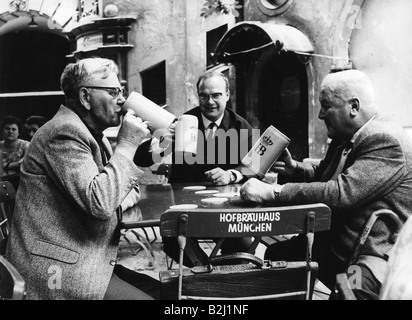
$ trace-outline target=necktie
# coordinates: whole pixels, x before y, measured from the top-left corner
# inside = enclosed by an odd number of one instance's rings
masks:
[[[215,127],[217,127],[216,123],[212,122],[211,122],[208,127],[207,134],[207,140],[213,139],[215,131]]]
[[[350,148],[352,147],[350,143],[349,145],[344,146],[344,145],[340,147],[343,149],[342,152],[338,165],[331,179],[332,180],[336,180],[338,176],[342,171],[345,164],[347,158],[352,149]]]

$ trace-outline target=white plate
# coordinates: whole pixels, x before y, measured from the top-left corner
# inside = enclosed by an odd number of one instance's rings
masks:
[[[179,205],[173,205],[168,208],[172,209],[195,209],[199,206],[195,204],[181,204]]]
[[[202,191],[197,191],[194,193],[199,194],[215,194],[220,192],[217,190],[200,190]]]
[[[232,198],[240,195],[239,194],[238,192],[230,192],[232,193],[228,192],[230,193],[223,193],[213,194],[214,197],[223,198]]]
[[[202,190],[206,189],[206,186],[188,186],[186,187],[182,188],[185,190]]]
[[[200,200],[207,203],[213,203],[217,204],[222,203],[229,200],[227,199],[229,198],[220,198],[214,197],[216,198],[205,198]]]

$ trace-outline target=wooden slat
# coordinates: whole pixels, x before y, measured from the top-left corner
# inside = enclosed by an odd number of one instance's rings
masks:
[[[296,234],[305,232],[306,220],[306,215],[310,212],[315,212],[315,231],[329,230],[330,226],[331,211],[325,204],[319,204],[277,207],[244,208],[234,209],[209,209],[177,210],[169,209],[162,215],[160,223],[161,235],[165,237],[177,237],[179,228],[178,225],[180,216],[187,215],[188,219],[186,235],[188,237],[206,238],[215,237],[225,237],[266,236]]]
[[[188,296],[201,296],[218,299],[227,298],[246,297],[261,296],[286,293],[285,299],[292,299],[290,295],[294,292],[302,292],[302,288],[305,288],[306,274],[306,268],[307,266],[305,262],[288,262],[287,267],[280,269],[254,269],[249,265],[219,266],[215,266],[211,273],[195,274],[189,268],[183,269],[183,285],[182,294]],[[160,271],[160,277],[162,289],[163,299],[177,299],[178,274],[177,270]],[[312,289],[318,270],[318,265],[315,261],[311,263],[312,275]],[[305,295],[301,293],[300,296],[295,296],[296,299],[304,299]]]

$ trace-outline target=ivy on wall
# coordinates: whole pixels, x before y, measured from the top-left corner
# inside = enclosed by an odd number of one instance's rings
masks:
[[[242,8],[242,5],[238,2],[240,1],[232,0],[207,0],[203,5],[203,7],[201,11],[201,17],[208,18],[206,17],[210,16],[214,14],[228,14],[232,13],[237,19],[240,15],[240,12],[237,10]]]

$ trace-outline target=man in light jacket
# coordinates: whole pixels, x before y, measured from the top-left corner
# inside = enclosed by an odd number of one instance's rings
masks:
[[[333,288],[336,274],[348,271],[355,249],[356,243],[362,232],[368,219],[375,210],[386,209],[393,210],[403,224],[410,215],[412,206],[412,140],[399,124],[378,113],[375,103],[373,86],[365,74],[354,69],[327,75],[321,86],[319,119],[325,122],[328,135],[332,140],[325,157],[318,166],[298,162],[292,159],[288,151],[284,152],[283,161],[276,164],[274,168],[279,174],[279,181],[292,177],[294,182],[299,180],[303,183],[290,183],[270,185],[254,179],[249,180],[242,186],[240,193],[243,199],[261,202],[265,201],[290,204],[324,203],[332,209],[331,231],[316,234],[313,249],[313,260],[319,262],[319,279],[330,288]],[[378,299],[395,233],[398,231],[395,219],[386,219],[377,220],[350,271],[358,270],[356,277],[362,276],[354,290],[359,299]],[[299,236],[290,240],[269,246],[266,251],[265,258],[275,260],[305,260],[305,237]]]
[[[142,172],[132,161],[137,148],[149,132],[146,125],[131,112],[127,112],[121,122],[122,106],[125,100],[118,76],[118,68],[112,60],[97,58],[89,58],[67,65],[61,77],[61,86],[66,98],[66,106],[61,106],[55,116],[38,130],[32,141],[22,164],[20,186],[16,196],[16,202],[6,256],[27,282],[27,299],[150,299],[157,294],[157,281],[143,278],[146,293],[123,280],[114,273],[120,235],[119,222],[123,211],[136,204],[140,196],[138,182]],[[121,124],[114,153],[108,141],[102,134],[103,130]]]

